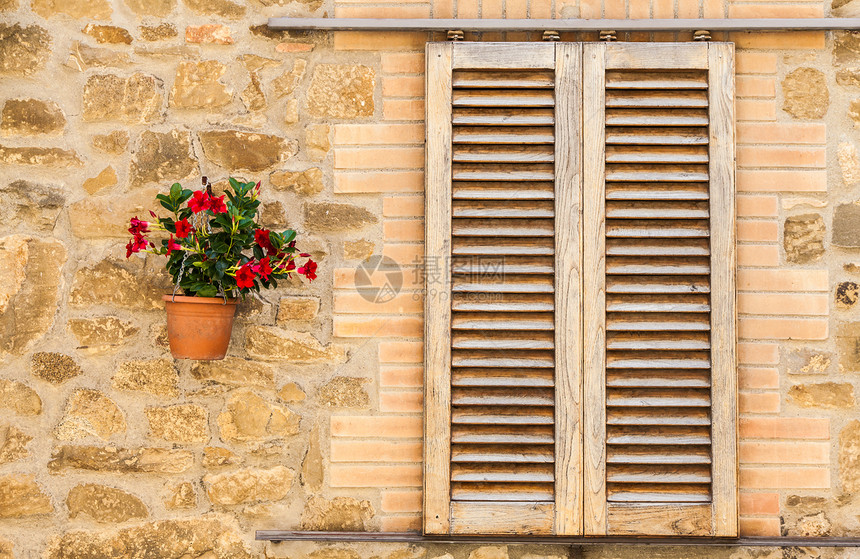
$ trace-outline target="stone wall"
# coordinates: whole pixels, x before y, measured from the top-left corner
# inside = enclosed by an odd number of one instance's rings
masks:
[[[769,3],[714,0],[446,0],[364,4],[349,0],[0,0],[0,558],[132,558],[239,557],[531,559],[569,555],[567,548],[373,545],[262,544],[252,541],[255,529],[415,530],[420,526],[422,354],[421,278],[415,266],[423,252],[423,33],[282,33],[264,27],[269,16],[412,17],[723,17],[857,15],[859,1]],[[860,416],[856,402],[860,365],[860,208],[860,132],[860,35],[812,33],[740,34],[723,37],[737,43],[741,458],[741,528],[743,535],[860,535]],[[264,222],[271,227],[295,227],[320,264],[320,278],[311,285],[296,282],[243,304],[227,361],[215,363],[174,362],[167,351],[160,295],[171,288],[158,259],[123,258],[128,217],[146,214],[156,190],[176,180],[194,188],[203,174],[219,182],[230,176],[263,181]],[[369,302],[356,291],[356,268],[373,255],[391,257],[402,269],[400,293],[384,302]],[[834,550],[658,550],[651,557],[796,557],[841,555]],[[636,549],[586,548],[586,557],[631,557]],[[689,40],[687,34],[622,35],[621,40]],[[486,34],[480,39],[537,40],[539,36]],[[596,36],[569,34],[563,40],[596,40]]]

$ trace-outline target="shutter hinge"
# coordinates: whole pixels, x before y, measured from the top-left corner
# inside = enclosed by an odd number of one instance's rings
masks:
[[[464,41],[464,34],[463,30],[449,30],[447,33],[447,41]]]
[[[694,30],[693,41],[711,41],[711,36],[710,31],[706,30]]]
[[[543,33],[542,40],[545,41],[557,42],[560,41],[560,36],[558,31],[550,30],[545,30]]]

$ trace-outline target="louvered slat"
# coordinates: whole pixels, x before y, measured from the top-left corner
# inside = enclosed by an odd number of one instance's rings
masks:
[[[651,71],[615,70],[606,71],[606,202],[606,486],[608,503],[701,503],[710,501],[711,484],[710,299],[710,234],[708,184],[708,118],[707,73],[703,71]]]
[[[452,300],[451,342],[452,358],[451,389],[451,501],[523,502],[552,501],[554,493],[554,232],[554,100],[552,72],[519,71],[505,72],[453,71],[452,118]]]

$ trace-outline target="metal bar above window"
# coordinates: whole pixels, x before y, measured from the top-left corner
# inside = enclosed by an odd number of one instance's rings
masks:
[[[791,31],[814,30],[851,30],[860,29],[860,18],[771,18],[749,19],[445,19],[411,18],[396,19],[354,18],[301,18],[277,17],[269,19],[268,27],[275,30],[310,30],[333,31],[343,30],[364,31],[391,31],[442,32],[454,29],[466,31],[487,32],[552,30],[560,32],[595,32],[610,29],[618,32],[631,31],[694,31],[698,30],[721,31]]]

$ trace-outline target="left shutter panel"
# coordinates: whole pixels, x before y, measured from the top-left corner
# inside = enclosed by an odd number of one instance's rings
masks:
[[[427,44],[427,82],[426,257],[435,272],[427,277],[425,319],[425,533],[463,533],[580,534],[579,489],[581,452],[579,428],[580,388],[579,229],[580,206],[578,148],[580,96],[576,86],[581,69],[580,46],[543,43]]]

